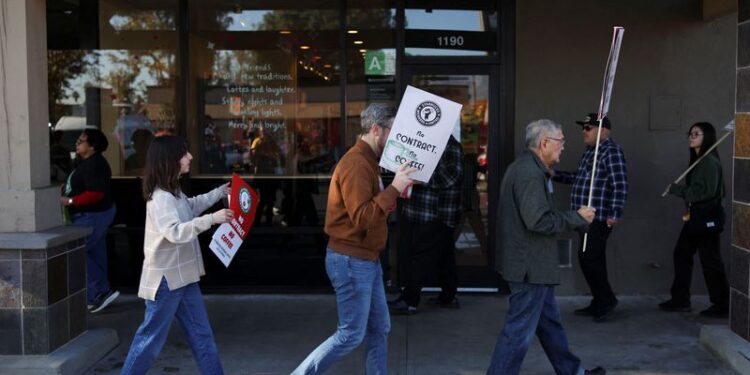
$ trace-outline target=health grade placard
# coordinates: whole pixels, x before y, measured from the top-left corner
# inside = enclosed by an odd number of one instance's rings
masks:
[[[408,161],[412,167],[418,169],[409,176],[415,180],[423,182],[429,181],[441,157],[450,136],[459,118],[462,105],[411,86],[407,86],[380,160],[380,166],[391,171],[396,172],[402,164]]]
[[[234,172],[232,179],[232,190],[230,196],[230,207],[236,216],[233,219],[226,223],[221,224],[214,233],[209,247],[227,268],[249,231],[253,224],[259,199],[257,193],[248,185]]]

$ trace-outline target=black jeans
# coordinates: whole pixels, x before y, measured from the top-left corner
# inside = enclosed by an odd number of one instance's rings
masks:
[[[578,252],[579,261],[582,272],[590,288],[593,299],[591,303],[592,307],[599,307],[608,305],[617,300],[608,279],[606,259],[606,242],[612,229],[603,221],[596,220],[588,226],[588,234],[587,247],[584,253],[582,248],[584,232],[580,232],[581,246]]]
[[[404,285],[402,296],[407,303],[412,306],[418,306],[420,299],[420,293],[423,286],[432,280],[431,276],[436,275],[438,283],[441,288],[440,301],[451,302],[455,297],[457,286],[455,251],[455,244],[453,238],[453,229],[437,220],[426,223],[416,223],[402,217],[399,223],[399,248],[402,260],[401,275]]]
[[[694,256],[697,250],[700,259],[705,281],[708,289],[710,300],[713,304],[727,308],[729,301],[729,287],[720,251],[720,234],[702,235],[691,234],[687,229],[683,227],[674,250],[674,261],[675,277],[671,289],[672,299],[680,303],[690,303],[690,289],[692,277],[693,263]]]

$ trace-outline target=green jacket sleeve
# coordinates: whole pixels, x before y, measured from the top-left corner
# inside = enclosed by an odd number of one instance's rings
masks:
[[[682,198],[689,203],[693,203],[702,202],[714,199],[721,194],[721,165],[714,157],[708,156],[697,165],[695,167],[688,176],[687,182],[679,183],[670,185],[669,193]]]

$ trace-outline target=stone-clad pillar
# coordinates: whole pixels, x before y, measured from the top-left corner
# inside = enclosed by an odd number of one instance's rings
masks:
[[[62,221],[58,203],[59,189],[50,185],[47,73],[45,0],[0,0],[0,213],[0,232],[31,232],[44,230],[60,225]]]
[[[737,77],[734,159],[734,194],[732,203],[733,215],[733,226],[731,256],[729,264],[730,270],[731,301],[730,312],[730,326],[732,331],[746,340],[750,340],[750,309],[748,308],[750,299],[750,144],[750,1],[740,0],[738,18]]]
[[[47,354],[80,335],[87,329],[86,289],[84,236],[90,233],[91,229],[60,226],[44,232],[0,234],[0,355],[12,355]]]
[[[118,343],[114,330],[87,331],[85,239],[92,229],[62,225],[59,187],[50,184],[47,71],[46,0],[0,0],[0,374],[76,373],[84,370]]]

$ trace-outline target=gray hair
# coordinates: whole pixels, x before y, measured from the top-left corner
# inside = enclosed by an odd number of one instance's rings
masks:
[[[362,111],[360,115],[361,121],[362,134],[368,134],[371,128],[375,124],[390,128],[396,115],[396,109],[394,106],[384,103],[371,103],[364,109]]]
[[[542,137],[550,133],[560,131],[561,129],[561,125],[549,119],[538,119],[540,120],[533,121],[526,126],[525,137],[525,144],[528,149],[537,149],[537,148]]]

